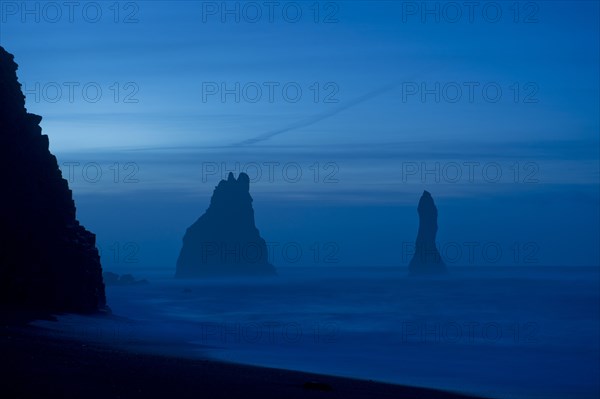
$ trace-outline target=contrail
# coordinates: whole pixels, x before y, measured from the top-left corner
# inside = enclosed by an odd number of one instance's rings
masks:
[[[274,137],[294,130],[312,125],[362,103],[391,90],[400,85],[400,83],[394,83],[379,88],[373,91],[356,98],[337,108],[331,111],[321,113],[305,119],[280,129],[274,130],[240,142],[232,144],[232,146],[243,146],[255,144],[259,142],[265,141]]]

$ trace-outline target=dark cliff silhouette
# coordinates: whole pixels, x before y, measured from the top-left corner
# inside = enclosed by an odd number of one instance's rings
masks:
[[[221,180],[215,189],[208,209],[192,226],[188,228],[183,239],[183,246],[177,262],[176,277],[224,276],[231,275],[275,275],[275,267],[268,262],[268,252],[265,240],[261,238],[255,223],[252,201],[249,191],[249,178],[247,174],[240,173],[237,180],[230,172],[227,180]]]
[[[424,191],[419,201],[417,210],[419,215],[419,228],[415,245],[415,253],[409,265],[409,270],[411,274],[432,274],[443,273],[446,271],[446,267],[440,255],[435,243],[438,227],[437,222],[438,212],[433,199],[431,195],[428,191]]]
[[[76,209],[67,181],[63,179],[55,156],[50,153],[48,137],[41,132],[41,117],[27,112],[24,99],[16,72],[18,67],[13,56],[0,47],[0,182],[2,189],[0,209],[0,304],[54,312],[92,312],[105,307],[105,294],[99,255],[95,243],[95,235],[81,226],[76,218]]]

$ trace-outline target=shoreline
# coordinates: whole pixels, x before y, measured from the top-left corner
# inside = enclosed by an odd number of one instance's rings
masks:
[[[11,322],[4,319],[0,342],[4,374],[0,388],[3,397],[39,397],[134,398],[155,398],[175,397],[179,399],[204,397],[215,398],[321,398],[366,398],[473,399],[478,397],[432,389],[407,386],[342,377],[225,362],[211,359],[197,359],[145,353],[104,344],[49,336],[41,330],[26,325],[25,318]]]

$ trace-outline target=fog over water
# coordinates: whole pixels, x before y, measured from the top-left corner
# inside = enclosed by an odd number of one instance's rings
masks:
[[[598,335],[600,331],[598,282],[599,271],[595,268],[541,267],[467,267],[454,269],[446,276],[423,278],[408,276],[405,268],[311,268],[281,268],[277,277],[262,279],[210,280],[176,280],[167,272],[149,272],[138,275],[150,279],[148,285],[108,287],[107,292],[114,315],[104,318],[62,316],[59,323],[41,322],[35,323],[57,333],[150,352],[200,358],[206,356],[229,361],[455,390],[501,398],[595,398],[600,390],[596,376],[600,370]]]

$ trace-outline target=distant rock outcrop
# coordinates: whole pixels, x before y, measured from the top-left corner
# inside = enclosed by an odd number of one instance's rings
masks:
[[[438,228],[437,222],[438,212],[433,199],[431,195],[428,191],[424,191],[420,199],[417,210],[419,215],[419,227],[415,247],[415,253],[409,265],[409,270],[411,274],[434,274],[446,272],[446,267],[440,255],[436,245],[436,236]]]
[[[208,209],[187,231],[183,239],[183,246],[178,259],[176,277],[228,276],[233,275],[275,275],[275,267],[268,262],[268,252],[265,240],[261,238],[258,230],[255,225],[254,212],[252,205],[252,198],[249,192],[249,178],[247,174],[240,173],[237,180],[230,172],[227,180],[221,180],[215,189]]]
[[[27,112],[24,99],[16,72],[18,67],[13,56],[0,47],[0,183],[2,190],[0,207],[0,304],[54,312],[92,312],[105,307],[105,293],[99,256],[95,243],[95,235],[81,226],[76,218],[76,209],[67,181],[63,179],[55,156],[50,153],[48,136],[42,134],[40,126],[41,117]]]
[[[120,275],[116,273],[110,272],[104,272],[103,275],[104,282],[106,286],[123,286],[140,285],[144,285],[149,283],[146,279],[139,280],[135,279],[133,275],[127,274]]]

